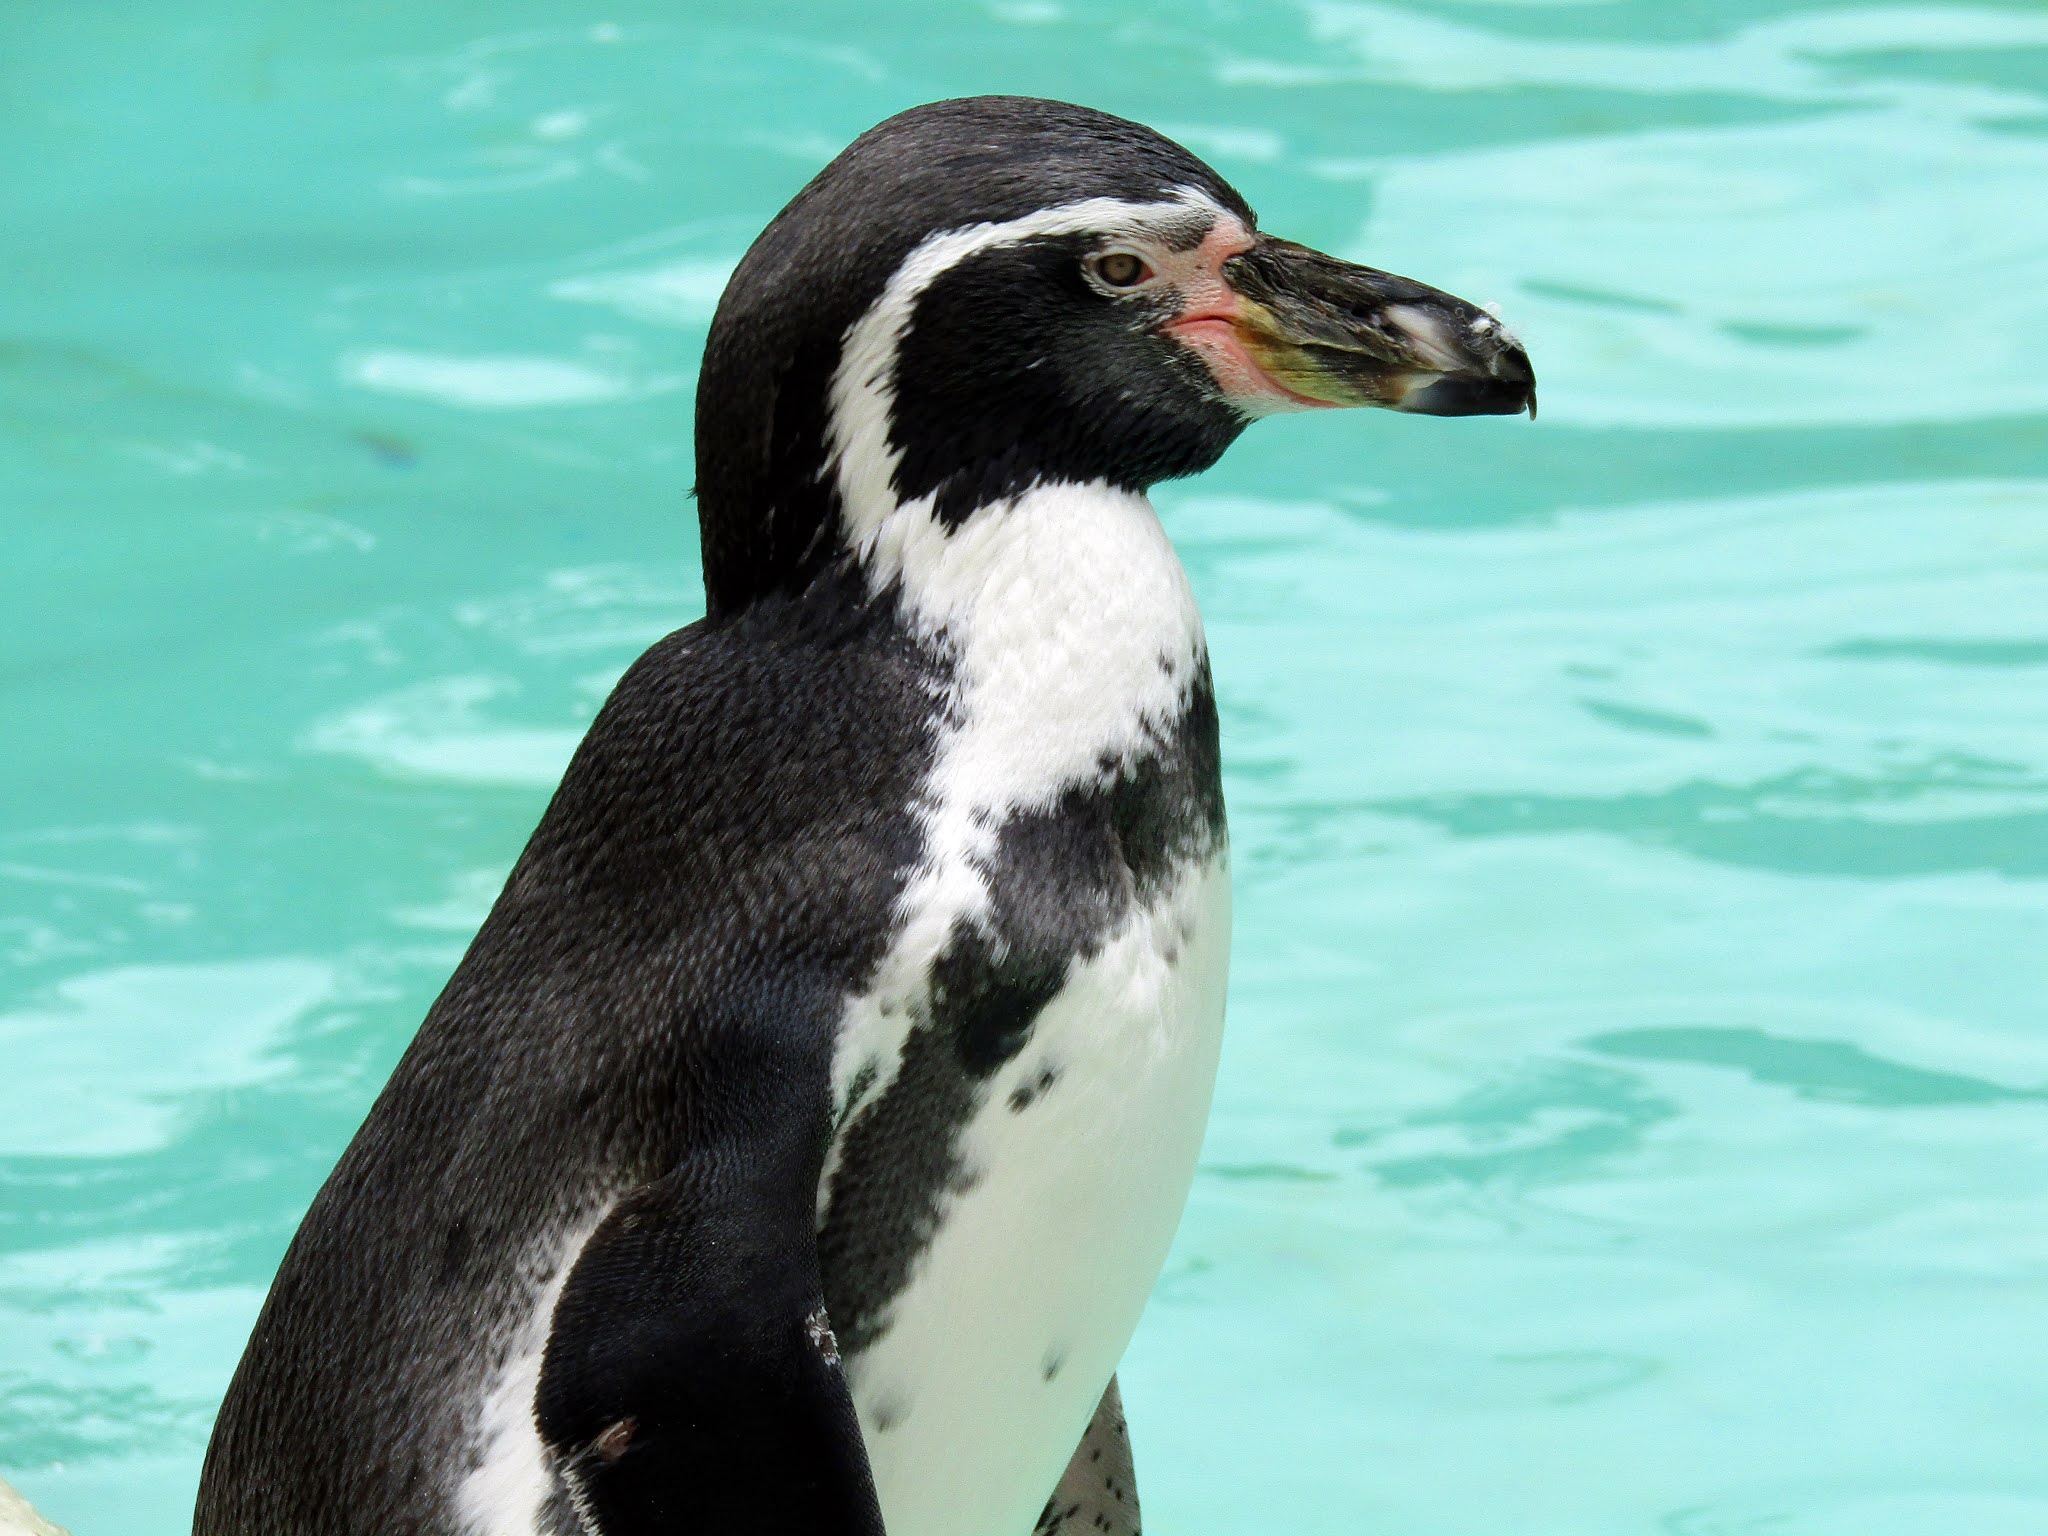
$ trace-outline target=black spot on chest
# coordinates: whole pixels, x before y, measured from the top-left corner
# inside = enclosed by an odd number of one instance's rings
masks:
[[[1043,945],[1014,947],[964,921],[956,923],[948,946],[931,969],[928,1027],[951,1040],[962,1068],[975,1079],[985,1079],[1020,1049],[1041,1009],[1062,989],[1071,957]]]

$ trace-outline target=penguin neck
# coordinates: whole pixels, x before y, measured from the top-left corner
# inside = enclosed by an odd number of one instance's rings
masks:
[[[1100,783],[1152,748],[1182,715],[1207,662],[1201,622],[1187,577],[1146,496],[1100,483],[1050,483],[981,506],[960,521],[939,517],[929,498],[877,508],[869,518],[848,518],[854,556],[872,592],[892,597],[908,630],[941,664],[948,683],[940,708],[946,775],[980,809],[1046,805],[1074,785]]]

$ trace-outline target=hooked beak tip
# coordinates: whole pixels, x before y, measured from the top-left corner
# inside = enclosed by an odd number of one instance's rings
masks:
[[[1448,366],[1432,366],[1409,374],[1394,408],[1404,413],[1456,416],[1536,414],[1536,385],[1527,356],[1518,344],[1510,342],[1495,348],[1480,347],[1468,349],[1463,358]]]
[[[1401,411],[1440,415],[1529,414],[1533,421],[1536,413],[1536,390],[1532,364],[1522,344],[1492,313],[1443,294],[1433,302],[1390,306],[1387,317],[1397,320],[1412,352],[1430,371],[1419,373],[1397,406]]]

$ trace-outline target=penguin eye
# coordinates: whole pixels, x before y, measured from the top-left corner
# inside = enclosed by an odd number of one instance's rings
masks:
[[[1151,267],[1140,257],[1128,251],[1111,251],[1092,257],[1088,266],[1093,276],[1104,286],[1115,289],[1126,289],[1138,286],[1147,281],[1154,275]]]

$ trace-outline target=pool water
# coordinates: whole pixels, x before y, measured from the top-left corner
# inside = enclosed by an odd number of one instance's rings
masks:
[[[292,1228],[479,921],[594,707],[635,652],[699,612],[688,431],[696,361],[724,274],[768,215],[857,130],[914,101],[999,88],[1081,100],[1157,124],[1212,160],[1282,233],[1503,306],[1542,380],[1541,422],[1344,415],[1263,423],[1210,475],[1157,496],[1205,605],[1221,697],[1240,907],[1229,1041],[1213,1127],[1177,1249],[1123,1370],[1150,1527],[1173,1536],[2044,1536],[2048,1531],[2048,158],[2048,12],[2033,4],[1476,0],[714,5],[109,0],[0,14],[0,538],[0,1471],[81,1536],[182,1532],[212,1412]]]

